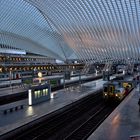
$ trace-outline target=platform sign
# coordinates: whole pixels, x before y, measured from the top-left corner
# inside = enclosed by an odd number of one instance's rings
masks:
[[[31,105],[32,105],[42,102],[49,100],[50,98],[51,89],[50,84],[43,84],[45,85],[32,86],[28,91],[28,104]]]

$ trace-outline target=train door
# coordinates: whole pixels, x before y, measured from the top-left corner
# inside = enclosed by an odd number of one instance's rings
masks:
[[[103,98],[108,98],[108,85],[104,85],[103,92]]]
[[[104,86],[104,93],[107,93],[108,91],[108,87],[106,86]]]
[[[112,96],[113,96],[115,88],[113,85],[110,85],[109,88],[109,95]]]

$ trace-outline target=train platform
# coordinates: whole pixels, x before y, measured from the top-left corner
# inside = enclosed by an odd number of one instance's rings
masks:
[[[134,89],[121,103],[105,120],[92,134],[88,139],[89,140],[140,140],[140,115],[138,103],[138,99],[140,98],[140,88],[138,87]]]
[[[71,87],[61,90],[54,92],[52,92],[53,96],[54,97],[45,102],[32,106],[28,106],[28,100],[23,100],[8,104],[0,106],[0,112],[1,110],[0,117],[0,139],[3,139],[3,136],[7,136],[9,135],[8,131],[9,132],[13,133],[13,130],[17,130],[22,126],[24,126],[29,123],[39,118],[49,114],[75,102],[84,97],[94,93],[101,90],[103,86],[103,84],[107,81],[104,81],[101,79],[98,80],[82,84],[78,86]],[[12,111],[9,110],[5,115],[2,109],[9,108],[14,105],[19,106],[23,105],[22,109],[20,109]],[[116,76],[111,76],[111,78],[114,78]]]
[[[79,77],[80,76],[73,76],[68,80],[66,80],[64,81],[63,75],[58,75],[43,77],[43,81],[42,81],[43,83],[46,82],[50,83],[50,80],[53,80],[55,85],[52,85],[52,91],[55,91],[59,89],[63,89],[64,87],[68,87],[73,85],[76,84],[83,83],[88,81],[92,81],[96,79],[98,79],[102,77],[102,74],[91,74],[89,75],[83,75]],[[0,105],[1,105],[15,101],[21,100],[26,98],[28,97],[28,93],[29,85],[23,84],[19,84],[21,85],[7,87],[5,88],[0,88]]]
[[[10,96],[18,93],[18,94],[23,92],[27,92],[28,88],[28,86],[20,85],[22,86],[12,86],[5,88],[0,88],[0,98],[4,96],[9,96],[10,94]],[[85,79],[97,77],[101,77],[101,74],[95,75],[97,74],[92,74],[94,75],[90,75],[84,76],[86,75],[81,76],[81,80],[85,80]],[[79,76],[75,76],[77,77],[71,77],[70,80],[65,80],[65,84],[72,82],[77,81],[79,80]],[[58,78],[62,79],[64,77],[61,75],[57,76],[57,75],[53,76],[47,76],[47,78],[48,80],[53,79],[60,79]]]

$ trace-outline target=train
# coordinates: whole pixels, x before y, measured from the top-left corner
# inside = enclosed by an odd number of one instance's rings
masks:
[[[12,86],[21,85],[22,81],[21,79],[16,79],[18,80],[12,80],[0,81],[0,88],[3,88]]]
[[[103,87],[103,99],[108,100],[112,99],[120,101],[125,97],[127,96],[130,91],[135,85],[135,83],[131,81],[109,81],[109,82],[104,84]]]
[[[39,78],[26,78],[22,79],[17,79],[11,80],[13,79],[9,80],[0,81],[0,88],[4,88],[14,86],[24,86],[24,87],[28,85],[29,84],[38,84],[39,82]],[[63,76],[54,77],[52,76],[47,77],[49,76],[41,78],[41,83],[45,83],[48,82],[50,83],[52,87],[59,86],[63,84]]]

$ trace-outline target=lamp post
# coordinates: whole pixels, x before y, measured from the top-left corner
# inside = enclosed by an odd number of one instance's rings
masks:
[[[38,72],[39,82],[40,85],[41,83],[42,73],[40,72]]]
[[[32,84],[34,84],[34,78],[36,78],[35,74],[36,76],[36,69],[35,67],[32,71]]]
[[[12,72],[12,68],[10,68],[9,73],[10,83],[10,87],[12,90],[13,92],[12,82],[11,84]]]
[[[82,83],[81,78],[81,71],[79,69],[79,79],[80,87]]]

